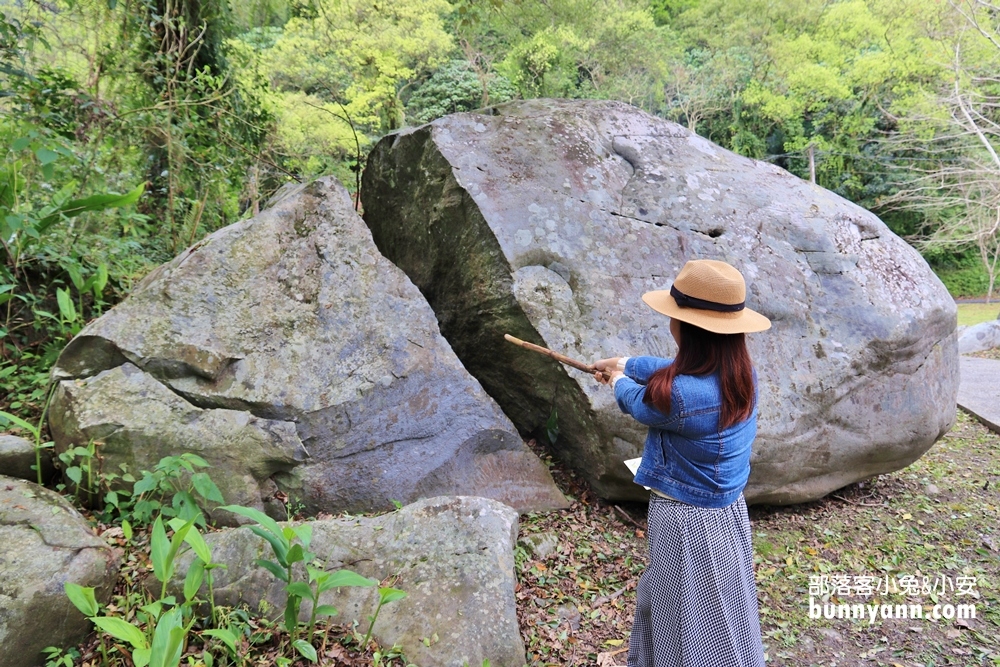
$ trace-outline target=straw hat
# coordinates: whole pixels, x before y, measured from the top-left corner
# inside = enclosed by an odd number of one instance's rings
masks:
[[[769,329],[771,325],[770,319],[744,306],[746,291],[744,278],[737,269],[725,262],[714,260],[691,260],[684,265],[670,289],[646,292],[642,297],[644,302],[658,312],[713,332],[725,334],[757,332]]]

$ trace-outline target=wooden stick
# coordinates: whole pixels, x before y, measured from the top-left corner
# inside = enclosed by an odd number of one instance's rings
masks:
[[[590,374],[601,372],[606,378],[610,378],[610,372],[606,371],[599,371],[592,365],[571,358],[544,347],[527,342],[517,338],[509,334],[504,334],[504,338],[508,341],[523,348],[548,356],[553,359],[567,365]]]

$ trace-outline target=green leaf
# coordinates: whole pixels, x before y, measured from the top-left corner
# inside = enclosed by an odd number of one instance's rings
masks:
[[[96,627],[115,638],[130,644],[136,649],[146,648],[148,645],[145,635],[137,628],[131,624],[121,619],[112,617],[97,617],[92,619]]]
[[[49,164],[55,161],[60,156],[56,152],[46,148],[39,148],[35,150],[35,154],[40,164],[45,165]]]
[[[278,564],[268,560],[263,559],[259,559],[254,562],[259,566],[264,567],[278,579],[287,583],[288,579],[287,571]]]
[[[202,457],[196,454],[189,452],[181,455],[181,460],[192,466],[202,468],[210,467],[210,464]]]
[[[28,431],[37,439],[39,432],[37,428],[20,418],[6,412],[0,411],[0,423],[4,423],[8,422],[13,424]]]
[[[205,541],[203,537],[196,527],[192,527],[187,533],[184,538],[201,561],[206,564],[210,563],[212,558],[211,550]]]
[[[196,559],[192,561],[186,576],[184,586],[184,597],[186,602],[190,602],[197,594],[200,589],[204,579],[205,568],[203,560]]]
[[[285,561],[287,565],[289,565],[305,560],[305,552],[301,544],[296,543],[289,548]]]
[[[147,647],[142,649],[137,649],[132,653],[132,657],[135,667],[146,667],[149,663],[151,650]]]
[[[311,662],[317,662],[317,655],[314,647],[303,639],[297,639],[292,644],[300,654]]]
[[[378,581],[364,577],[352,571],[344,569],[331,573],[331,577],[320,585],[321,592],[335,588],[346,587],[370,587],[378,585]]]
[[[102,263],[98,265],[96,274],[93,277],[92,291],[95,299],[100,298],[108,282],[109,276],[108,267],[106,263]]]
[[[301,598],[291,595],[286,603],[284,615],[285,628],[290,633],[294,633],[298,626],[298,614]]]
[[[95,597],[94,588],[81,586],[72,582],[68,581],[64,583],[64,589],[70,600],[74,605],[84,616],[91,617],[95,616],[98,612],[98,604]]]
[[[181,608],[175,607],[161,616],[154,631],[153,638],[151,645],[150,667],[176,667],[179,663],[185,635],[181,613]]]
[[[257,509],[235,505],[227,505],[219,508],[248,518],[256,522],[277,536],[280,536],[282,531],[278,524],[273,519]]]
[[[77,318],[76,310],[71,296],[68,290],[57,288],[56,292],[57,296],[57,301],[62,319],[67,322],[74,322]]]
[[[220,503],[224,502],[224,498],[216,485],[211,479],[207,473],[201,472],[192,475],[191,480],[196,491],[205,499],[214,502]]]
[[[238,640],[236,636],[231,630],[224,628],[217,629],[211,629],[205,630],[200,634],[219,639],[224,643],[227,648],[231,651],[234,657],[236,657],[237,651],[237,644]]]
[[[257,525],[248,527],[252,532],[266,540],[271,546],[275,556],[282,567],[287,567],[288,561],[286,560],[288,551],[288,543],[280,536],[275,535],[260,526]]]
[[[121,526],[123,531],[123,535],[126,541],[131,541],[133,533],[131,523],[127,520],[123,520]]]
[[[311,543],[313,531],[312,530],[312,524],[308,523],[303,523],[294,528],[295,533],[301,542],[304,548],[308,549]]]
[[[21,137],[14,140],[11,145],[11,149],[14,151],[20,151],[28,147],[31,142],[31,137]]]
[[[50,227],[64,217],[73,217],[85,212],[102,210],[110,208],[127,206],[137,201],[144,191],[145,186],[144,182],[131,191],[125,194],[116,194],[112,193],[95,195],[86,198],[74,200],[67,202],[48,215],[39,220],[34,229],[39,233],[44,233]]]
[[[407,597],[407,593],[401,590],[393,588],[383,587],[385,588],[379,588],[380,604],[385,604],[391,602],[400,600]]]
[[[316,608],[315,612],[317,616],[333,616],[338,614],[338,610],[334,606],[330,605],[321,605]]]
[[[306,583],[299,581],[286,585],[285,590],[291,595],[306,599],[313,599],[313,591]]]
[[[69,274],[72,284],[76,287],[77,291],[83,291],[84,282],[79,264],[71,263],[66,266],[67,273]]]
[[[73,481],[77,485],[81,484],[82,478],[82,471],[80,467],[76,466],[72,466],[65,470],[66,477]]]
[[[152,529],[150,541],[150,556],[154,569],[154,575],[161,583],[166,581],[167,573],[166,569],[167,565],[167,556],[170,550],[170,542],[167,537],[162,521],[162,517],[158,516],[154,522]]]

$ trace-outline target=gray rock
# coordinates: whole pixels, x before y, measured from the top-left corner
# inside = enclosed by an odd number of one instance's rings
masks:
[[[562,454],[604,498],[643,500],[646,496],[620,461],[640,454],[646,430],[619,412],[611,392],[584,374],[503,342],[505,332],[587,361],[614,355],[674,355],[667,319],[646,307],[639,298],[646,290],[665,289],[688,258],[716,258],[735,264],[748,280],[748,305],[773,319],[773,330],[748,337],[760,378],[760,421],[747,500],[786,504],[816,498],[852,482],[906,466],[928,449],[953,424],[957,382],[956,304],[920,256],[872,214],[775,166],[735,155],[678,126],[618,102],[533,100],[497,106],[484,113],[457,114],[383,138],[371,153],[362,185],[366,219],[380,250],[406,272],[427,297],[452,348],[523,433],[539,429],[556,410]]]
[[[996,360],[962,356],[960,360],[961,366],[961,382],[957,401],[958,407],[975,417],[988,428],[996,432],[1000,433],[1000,374],[1000,360]]]
[[[967,327],[958,338],[958,350],[960,354],[967,354],[1000,348],[1000,319],[994,321],[990,321]]]
[[[552,533],[544,532],[525,535],[520,539],[520,543],[530,552],[532,556],[538,559],[545,559],[556,551],[559,545],[558,536]]]
[[[30,481],[37,481],[37,474],[33,467],[36,463],[36,454],[33,442],[16,436],[0,434],[0,474]],[[41,452],[42,477],[43,481],[50,479],[54,470],[49,449]]]
[[[42,650],[49,646],[67,647],[76,644],[88,634],[90,623],[73,605],[64,592],[64,582],[94,587],[97,598],[104,604],[109,600],[118,571],[120,555],[92,532],[84,518],[61,496],[35,484],[10,477],[0,477],[0,667],[26,667],[44,664]]]
[[[406,591],[408,597],[383,607],[372,633],[383,646],[401,645],[409,660],[423,667],[459,667],[482,664],[486,658],[496,667],[523,667],[525,657],[516,614],[513,546],[517,537],[517,513],[499,502],[477,497],[437,497],[409,505],[396,512],[372,518],[319,520],[312,522],[312,550],[329,571],[345,568],[381,581],[391,579],[393,587]],[[276,617],[282,615],[287,597],[281,583],[254,561],[271,552],[267,544],[244,527],[206,535],[214,561],[226,564],[226,570],[215,570],[215,602],[228,605],[247,604],[255,609],[265,599]],[[377,601],[377,592],[370,588],[346,588],[329,591],[320,597],[321,604],[333,604],[340,612],[333,620],[342,624],[357,620],[364,632]],[[189,553],[179,561],[176,586],[180,588],[193,555]],[[428,648],[421,640],[436,635],[439,639]],[[302,620],[308,620],[310,608],[307,602],[301,611]]]
[[[407,276],[380,255],[344,189],[333,178],[286,190],[261,215],[217,231],[148,275],[125,301],[88,326],[62,351],[52,376],[61,382],[49,414],[53,436],[59,450],[92,439],[104,442],[105,466],[127,463],[133,471],[153,465],[161,455],[195,451],[214,464],[211,473],[229,501],[263,507],[275,490],[282,490],[309,512],[390,509],[393,501],[459,493],[489,496],[524,511],[566,506],[544,465],[526,447],[509,420],[463,367],[439,331],[433,312]]]

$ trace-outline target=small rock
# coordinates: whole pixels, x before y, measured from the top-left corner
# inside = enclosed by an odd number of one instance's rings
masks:
[[[839,643],[843,641],[843,637],[839,632],[831,628],[820,628],[816,631],[822,636],[825,643]]]
[[[961,631],[953,628],[949,628],[945,634],[948,639],[955,639],[961,636]]]
[[[551,533],[544,532],[527,535],[521,538],[520,542],[535,558],[543,560],[547,558],[557,550],[558,546],[558,537]]]
[[[925,494],[929,496],[934,496],[939,494],[940,492],[939,488],[933,484],[928,484],[925,488]]]
[[[120,555],[92,532],[86,520],[61,496],[31,482],[0,476],[0,620],[0,667],[32,667],[43,663],[42,650],[49,646],[70,646],[82,640],[91,629],[89,621],[78,611],[65,594],[64,583],[71,582],[94,588],[97,600],[105,604],[109,600],[119,567]]]
[[[30,481],[37,481],[36,471],[32,469],[36,462],[36,457],[34,443],[25,439],[10,435],[0,435],[0,474]],[[54,471],[50,456],[47,451],[42,453],[41,459],[43,480],[49,479]]]
[[[556,608],[555,614],[560,620],[560,627],[568,623],[572,631],[579,630],[581,619],[581,614],[578,608],[572,604],[565,604]]]

